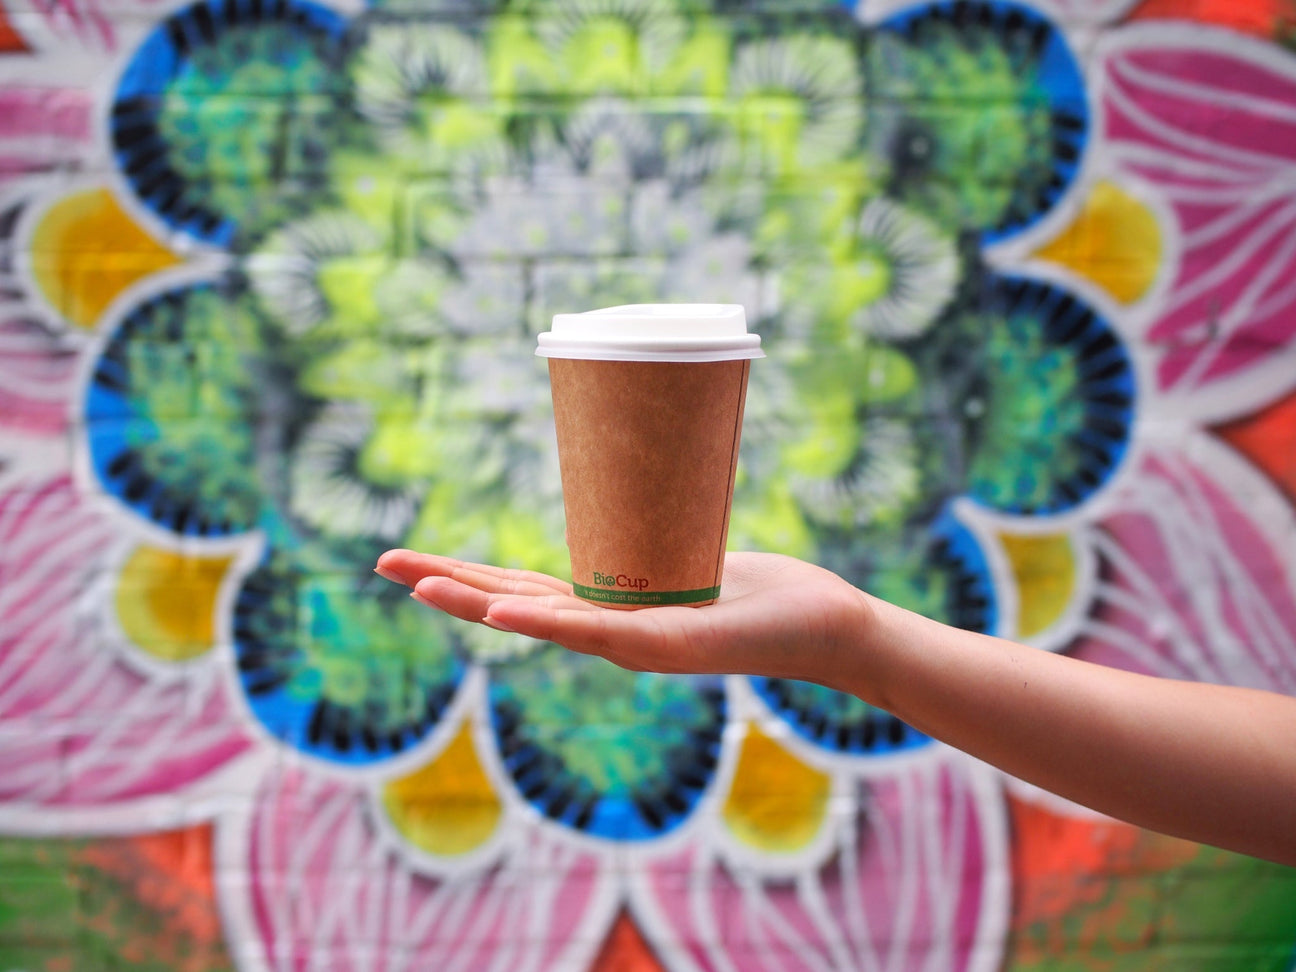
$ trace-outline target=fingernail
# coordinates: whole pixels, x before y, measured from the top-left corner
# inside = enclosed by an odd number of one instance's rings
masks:
[[[432,608],[439,608],[439,606],[433,601],[427,598],[415,591],[411,591],[410,596],[411,598],[419,603]]]
[[[375,567],[373,572],[387,580],[397,583],[404,584],[403,579],[394,572],[382,567]]]
[[[489,615],[482,618],[482,623],[487,626],[503,632],[516,633],[514,629],[494,618]]]

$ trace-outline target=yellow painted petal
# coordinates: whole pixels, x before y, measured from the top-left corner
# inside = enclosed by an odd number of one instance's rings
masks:
[[[729,792],[721,811],[722,818],[738,840],[759,850],[778,853],[794,852],[809,845],[822,827],[827,811],[831,780],[827,774],[805,763],[776,740],[751,722],[744,740]]]
[[[132,284],[157,271],[178,264],[183,258],[153,238],[120,204],[109,189],[100,187],[77,192],[55,202],[41,217],[34,230],[30,244],[32,276],[47,300],[71,323],[82,328],[92,328],[112,301]]]
[[[1096,183],[1074,221],[1056,237],[1037,252],[1038,257],[1066,266],[1100,286],[1121,303],[1132,303],[1144,295],[1153,283],[1162,261],[1162,235],[1154,214],[1143,202],[1113,183],[1105,181]]]
[[[501,802],[480,760],[473,738],[470,722],[466,720],[446,749],[432,762],[408,775],[389,782],[381,791],[381,804],[398,831],[413,845],[431,854],[444,857],[457,856],[471,851],[486,842],[494,832],[502,815]]]
[[[1000,538],[1008,560],[1015,577],[1019,593],[1019,613],[1017,635],[1023,638],[1030,638],[1045,631],[1063,616],[1075,593],[1078,575],[1075,555],[1069,535],[1050,535],[1042,536],[1003,534]]]
[[[119,575],[115,603],[120,624],[131,641],[142,651],[162,661],[181,662],[200,656],[212,648],[215,640],[214,628],[217,594],[232,561],[232,557],[204,557],[188,556],[152,546],[140,546],[126,560]]]

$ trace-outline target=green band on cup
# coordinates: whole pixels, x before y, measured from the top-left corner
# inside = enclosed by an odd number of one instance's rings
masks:
[[[708,588],[680,591],[632,592],[573,584],[574,593],[584,600],[600,603],[641,606],[679,605],[694,604],[715,600],[720,594],[720,586]]]

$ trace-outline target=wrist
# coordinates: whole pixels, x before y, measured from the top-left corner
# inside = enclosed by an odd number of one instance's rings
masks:
[[[829,642],[817,681],[829,688],[855,695],[872,704],[877,674],[876,645],[885,623],[886,603],[841,579],[840,597],[836,601],[831,624]]]
[[[932,623],[928,619],[861,590],[854,589],[856,602],[850,626],[844,630],[844,640],[838,652],[832,687],[855,696],[874,706],[895,714],[896,694],[905,681],[905,673],[914,671],[913,658],[907,658],[923,640],[920,626]]]

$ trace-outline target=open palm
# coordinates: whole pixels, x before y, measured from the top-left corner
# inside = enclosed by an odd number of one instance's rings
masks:
[[[846,631],[848,620],[868,599],[835,574],[794,558],[768,553],[730,553],[726,558],[720,599],[704,607],[665,606],[628,611],[592,604],[573,596],[571,584],[541,573],[497,567],[399,549],[382,554],[376,569],[381,576],[412,588],[416,599],[459,618],[557,643],[581,653],[598,655],[628,669],[673,673],[731,673],[764,675],[830,683],[845,639],[859,640],[860,630]]]

